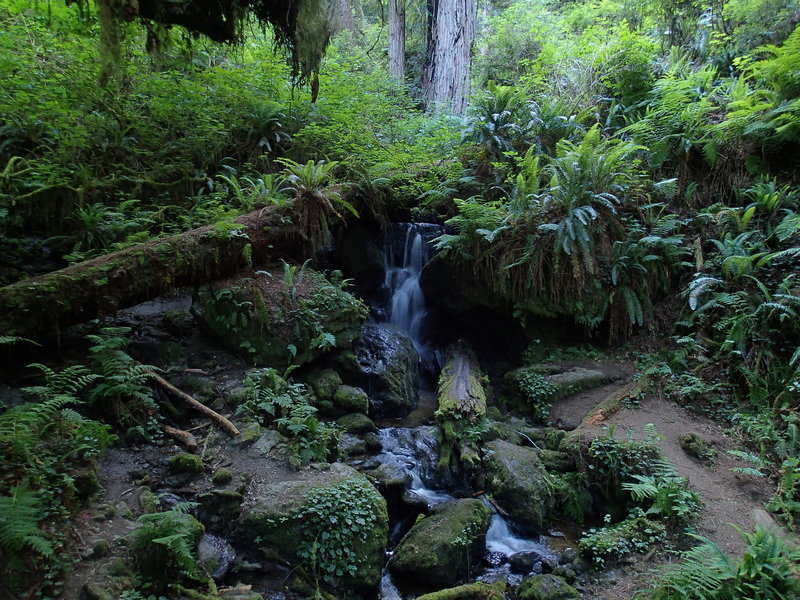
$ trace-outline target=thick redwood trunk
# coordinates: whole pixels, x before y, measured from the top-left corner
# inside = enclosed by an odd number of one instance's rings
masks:
[[[476,0],[429,0],[430,22],[429,42],[427,62],[422,81],[426,96],[426,107],[430,112],[441,106],[448,108],[457,114],[465,114],[468,101],[472,43],[474,42],[477,4]]]
[[[405,19],[405,0],[390,0],[389,4],[388,13],[389,47],[388,46],[389,68],[390,74],[398,80],[403,81],[405,74],[405,30],[406,26]]]
[[[273,211],[262,210],[242,216],[235,221],[242,226],[235,235],[210,225],[167,238],[151,241],[50,273],[25,280],[0,288],[0,335],[14,335],[28,337],[57,333],[63,327],[112,313],[119,309],[151,299],[181,286],[198,284],[232,274],[246,267],[251,261],[259,264],[273,257],[301,257],[298,247],[300,240],[295,231],[281,224],[279,215]]]

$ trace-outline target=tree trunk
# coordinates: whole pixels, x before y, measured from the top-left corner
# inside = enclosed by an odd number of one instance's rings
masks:
[[[278,212],[264,209],[240,217],[235,221],[242,227],[234,234],[211,225],[166,238],[151,241],[50,273],[25,280],[0,288],[0,334],[28,337],[59,333],[61,328],[90,319],[100,317],[161,295],[181,286],[199,284],[235,273],[252,263],[260,264],[273,257],[302,257],[299,247],[301,240],[296,230],[281,224]]]
[[[430,29],[427,61],[422,83],[426,98],[426,107],[429,112],[445,106],[457,114],[465,114],[468,100],[472,42],[474,41],[477,5],[476,0],[428,0]]]
[[[400,81],[403,81],[405,76],[405,29],[406,25],[405,20],[405,0],[390,0],[388,12],[389,42],[388,52],[389,60],[389,70],[391,75]]]
[[[360,5],[354,6],[354,0],[339,0],[338,5],[338,27],[340,31],[348,31],[353,42],[361,46],[364,46],[363,32],[360,26],[362,20],[358,18],[361,10]]]

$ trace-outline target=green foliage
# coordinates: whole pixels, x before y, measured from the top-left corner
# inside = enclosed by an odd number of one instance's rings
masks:
[[[59,528],[79,500],[85,499],[86,492],[77,485],[80,477],[90,475],[94,470],[94,460],[114,441],[108,427],[84,417],[73,408],[81,403],[79,395],[97,379],[86,367],[76,365],[56,372],[45,365],[35,364],[44,376],[44,384],[23,389],[36,400],[16,406],[0,414],[0,460],[4,466],[0,481],[0,565],[11,589],[19,592],[44,585],[40,578],[47,576],[55,578],[58,571],[67,565],[59,551],[64,544]]]
[[[703,543],[683,554],[683,562],[662,572],[652,597],[655,600],[676,600],[687,599],[719,600],[731,598],[752,598],[762,600],[783,599],[797,596],[800,592],[800,581],[797,577],[797,565],[800,560],[800,551],[773,532],[757,526],[754,534],[739,531],[747,545],[744,555],[738,558],[729,557],[709,539],[694,536]]]
[[[312,491],[303,507],[296,517],[300,536],[299,556],[307,561],[315,576],[335,586],[343,576],[354,576],[358,570],[370,557],[359,555],[355,548],[358,543],[364,541],[371,532],[378,518],[373,501],[374,491],[365,479],[346,480],[336,485]]]
[[[208,580],[208,575],[200,571],[197,566],[196,545],[204,531],[204,526],[187,513],[196,505],[189,503],[179,503],[169,510],[161,512],[144,514],[137,519],[141,525],[133,532],[131,546],[139,567],[139,574],[143,581],[142,587],[151,589],[157,593],[165,591],[169,584],[176,583],[182,576],[199,581]]]
[[[289,439],[290,453],[301,466],[313,461],[325,461],[330,458],[338,438],[338,433],[335,428],[319,421],[316,416],[317,410],[313,405],[313,393],[303,384],[295,383],[280,376],[276,370],[268,368],[251,371],[245,379],[247,398],[241,408],[242,412],[263,425],[272,426]]]
[[[655,545],[664,543],[666,536],[666,531],[663,525],[657,522],[650,520],[643,516],[636,516],[616,524],[598,529],[590,528],[579,541],[578,545],[581,555],[591,560],[595,566],[602,567],[618,562],[631,552],[645,552]]]
[[[157,368],[153,366],[137,363],[127,352],[129,327],[105,327],[96,334],[88,335],[87,339],[92,345],[90,349],[92,367],[99,376],[88,395],[88,399],[102,414],[106,415],[126,431],[128,435],[136,435],[141,438],[148,439],[158,431],[158,408],[153,398],[153,392],[148,384]]]
[[[622,488],[630,492],[635,502],[640,503],[650,501],[651,505],[645,510],[645,515],[653,515],[673,525],[680,526],[686,526],[695,520],[699,515],[702,505],[699,495],[688,487],[688,479],[678,475],[671,469],[662,469],[651,475],[633,475],[636,483],[622,482]]]

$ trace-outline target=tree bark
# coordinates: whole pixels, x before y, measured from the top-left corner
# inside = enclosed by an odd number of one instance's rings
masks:
[[[360,46],[364,46],[363,32],[361,28],[362,19],[359,19],[360,10],[361,12],[360,4],[355,6],[354,0],[339,0],[338,5],[338,23],[340,31],[348,31],[353,42]]]
[[[429,112],[438,110],[442,107],[449,108],[454,114],[465,114],[469,92],[469,84],[472,44],[474,40],[477,5],[476,0],[428,0],[430,29],[426,68],[423,74],[422,86],[426,97],[426,107]]]
[[[171,291],[180,286],[199,284],[236,273],[251,263],[260,264],[271,258],[284,257],[298,259],[303,255],[297,230],[282,224],[278,212],[263,209],[235,219],[241,227],[235,235],[211,225],[166,238],[151,241],[50,273],[25,280],[0,288],[0,334],[33,337],[59,333],[61,328],[90,319],[104,316]]]
[[[388,49],[389,65],[389,71],[391,75],[400,81],[403,81],[405,76],[405,43],[406,27],[405,4],[406,0],[390,0],[388,11],[388,25],[389,45]]]

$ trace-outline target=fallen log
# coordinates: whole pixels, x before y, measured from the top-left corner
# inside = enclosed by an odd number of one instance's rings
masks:
[[[487,403],[486,395],[478,362],[473,353],[466,344],[460,343],[448,348],[444,367],[440,375],[438,386],[438,408],[435,415],[441,431],[441,441],[438,467],[443,470],[448,468],[456,472],[464,468],[468,470],[474,469],[480,461],[480,456],[469,435],[470,429],[479,423],[485,415]]]
[[[197,441],[194,435],[187,431],[175,428],[168,425],[162,425],[161,429],[166,434],[183,444],[186,448],[188,452],[194,453],[197,451],[198,445]]]
[[[63,327],[104,316],[172,291],[178,287],[199,284],[233,274],[253,263],[260,264],[279,257],[298,260],[303,256],[297,231],[283,222],[277,211],[263,209],[239,217],[233,222],[240,227],[234,229],[210,225],[165,238],[150,241],[56,271],[11,284],[0,288],[0,334],[35,338],[46,335],[59,334]]]
[[[239,430],[227,419],[215,411],[204,405],[192,397],[176,387],[160,376],[152,372],[148,372],[152,379],[167,391],[201,413],[208,417],[222,428],[233,436],[239,435]]]

